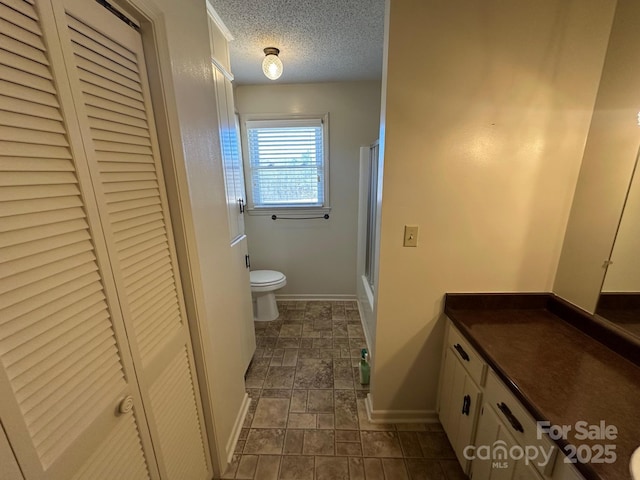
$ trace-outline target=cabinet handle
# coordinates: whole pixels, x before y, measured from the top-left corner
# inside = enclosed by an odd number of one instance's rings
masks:
[[[463,401],[462,414],[469,416],[471,403],[471,399],[470,395],[465,395]]]
[[[460,344],[455,344],[454,346],[455,350],[459,353],[463,360],[468,361],[470,361],[470,357],[469,356]]]
[[[502,412],[515,430],[524,434],[524,430],[522,425],[519,421],[504,402],[500,402],[502,403],[497,404],[498,409]]]
[[[238,199],[239,209],[239,210],[242,215],[245,211],[245,208],[244,201],[241,197],[241,199]]]
[[[248,255],[245,255],[245,265],[248,270],[251,266],[250,259],[250,255],[246,254]]]

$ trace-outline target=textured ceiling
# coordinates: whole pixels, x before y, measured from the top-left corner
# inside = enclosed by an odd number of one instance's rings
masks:
[[[229,45],[232,71],[238,84],[323,82],[381,79],[383,40],[384,0],[211,0],[212,5],[234,37]],[[279,48],[284,68],[282,76],[276,81],[269,80],[262,74],[261,63],[264,57],[263,48],[272,46]]]

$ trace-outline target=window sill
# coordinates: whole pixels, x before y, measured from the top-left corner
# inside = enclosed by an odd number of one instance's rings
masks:
[[[254,216],[279,215],[284,215],[292,217],[298,216],[319,215],[327,214],[331,212],[331,207],[269,207],[267,208],[247,208],[246,212],[250,215]]]

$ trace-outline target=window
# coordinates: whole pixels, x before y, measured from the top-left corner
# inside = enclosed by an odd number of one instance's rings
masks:
[[[255,212],[284,208],[311,209],[328,208],[328,178],[327,115],[322,116],[286,118],[263,120],[247,120],[245,124],[248,156],[249,184],[249,210]]]

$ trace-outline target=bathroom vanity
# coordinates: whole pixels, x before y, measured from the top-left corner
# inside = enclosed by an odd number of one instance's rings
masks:
[[[438,407],[439,417],[463,469],[473,480],[502,479],[535,480],[630,479],[629,463],[633,452],[640,443],[640,416],[637,409],[640,396],[640,368],[637,355],[637,345],[599,330],[589,317],[552,294],[448,294],[445,303],[447,322]]]

